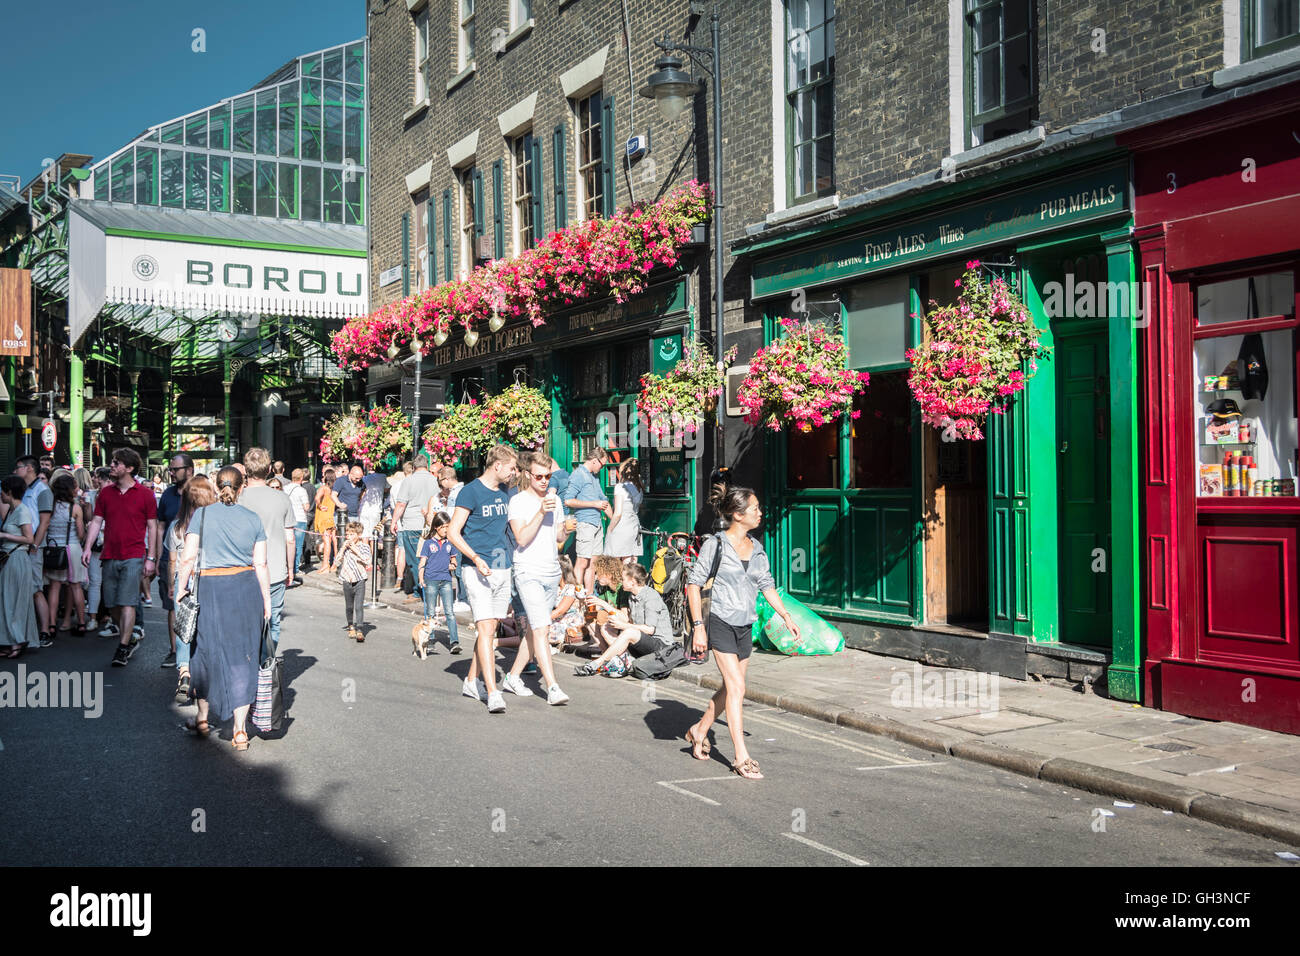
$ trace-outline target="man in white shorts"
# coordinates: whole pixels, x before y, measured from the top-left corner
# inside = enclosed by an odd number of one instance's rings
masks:
[[[448,534],[449,540],[465,557],[462,577],[466,600],[470,607],[477,632],[474,657],[462,689],[463,695],[487,701],[489,713],[502,713],[505,709],[504,697],[496,687],[493,645],[499,620],[508,616],[511,602],[513,549],[507,533],[510,486],[517,474],[517,452],[509,446],[496,445],[487,453],[484,473],[479,478],[466,484],[458,494]],[[480,667],[482,671],[482,691],[476,681]]]
[[[529,646],[544,680],[548,703],[555,706],[569,701],[555,679],[548,640],[552,614],[556,607],[561,579],[558,550],[567,537],[557,493],[548,489],[551,472],[549,455],[525,453],[520,459],[520,466],[527,478],[528,486],[510,499],[508,507],[509,524],[516,542],[513,558],[515,585],[528,622],[528,634],[521,637],[520,647],[510,671],[503,682],[503,688],[519,696],[533,696],[524,684],[520,675],[529,658]]]
[[[593,446],[583,463],[574,469],[564,492],[564,504],[577,520],[574,571],[577,579],[589,594],[594,587],[594,570],[590,565],[591,559],[603,553],[602,512],[610,517],[614,510],[603,492],[596,476],[608,460],[607,452],[599,446]]]

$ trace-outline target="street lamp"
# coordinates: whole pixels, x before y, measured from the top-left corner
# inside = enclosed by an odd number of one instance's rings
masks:
[[[418,338],[418,334],[413,334],[410,344],[414,357],[414,367],[415,375],[413,395],[412,436],[412,456],[419,455],[421,405],[421,366],[423,342]]]
[[[667,35],[661,40],[654,40],[655,46],[669,54],[676,52],[685,53],[712,81],[714,127],[712,166],[713,212],[712,228],[715,256],[715,310],[714,341],[716,360],[721,364],[723,353],[724,276],[722,177],[721,93],[720,20],[716,2],[710,15],[711,33],[711,47],[701,47],[673,42]],[[638,95],[654,100],[665,121],[676,122],[701,86],[682,69],[683,61],[676,56],[664,55],[655,61],[655,69]],[[715,464],[721,464],[725,450],[723,434],[726,401],[720,401],[717,408]]]

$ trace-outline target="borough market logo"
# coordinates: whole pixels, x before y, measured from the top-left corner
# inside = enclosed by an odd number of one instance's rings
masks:
[[[132,262],[132,270],[137,277],[143,281],[151,281],[158,275],[159,269],[159,264],[157,260],[151,256],[147,255],[139,255]]]

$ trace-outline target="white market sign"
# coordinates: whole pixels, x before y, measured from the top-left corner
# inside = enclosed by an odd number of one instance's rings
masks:
[[[398,265],[384,271],[380,273],[379,280],[379,286],[384,287],[401,280],[402,276],[402,266]]]
[[[167,307],[218,309],[293,315],[349,317],[368,313],[365,258],[124,237],[109,234],[106,238],[106,301],[113,302],[145,303]]]

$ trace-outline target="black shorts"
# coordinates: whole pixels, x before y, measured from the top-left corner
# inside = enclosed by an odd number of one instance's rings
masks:
[[[736,655],[739,660],[746,660],[752,652],[752,625],[737,626],[729,624],[710,614],[706,627],[709,647],[713,651]]]
[[[652,655],[665,643],[653,634],[643,634],[636,642],[629,645],[627,649],[630,654],[635,658]]]

